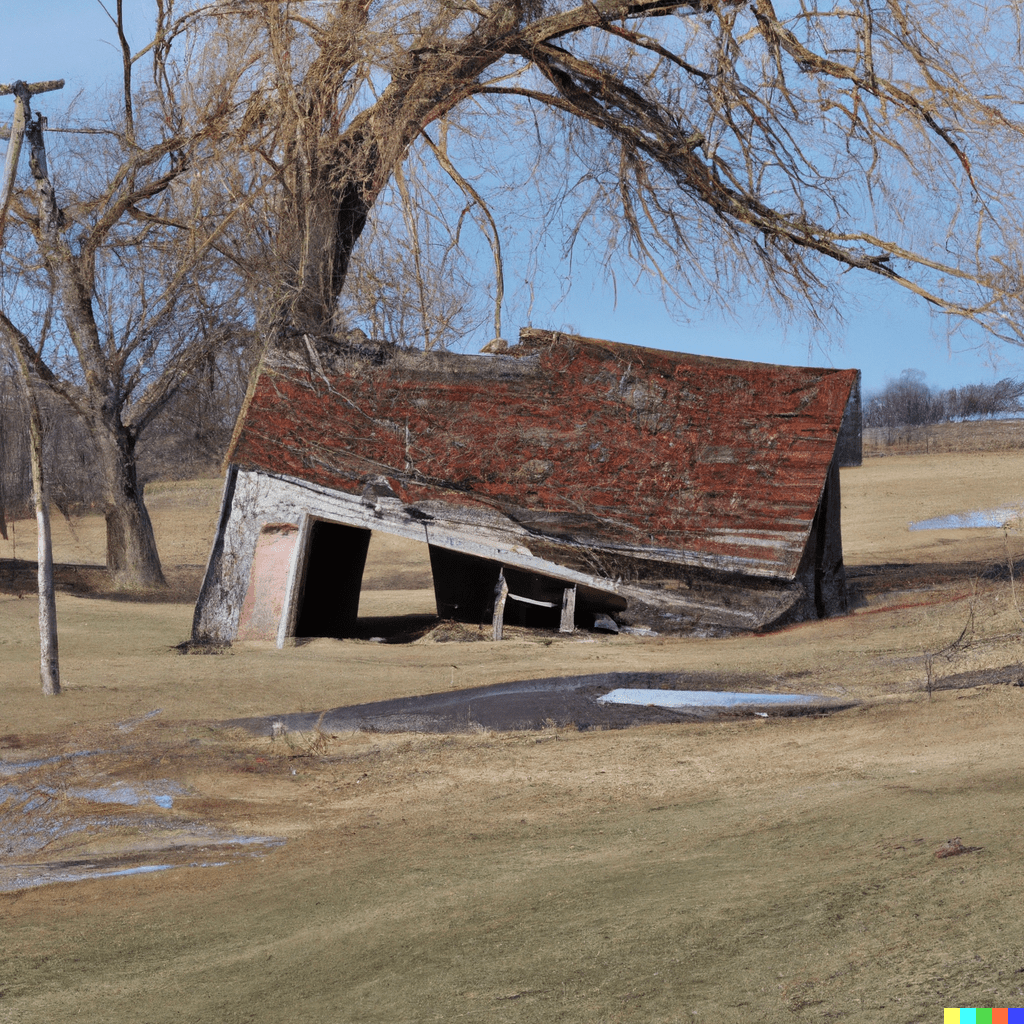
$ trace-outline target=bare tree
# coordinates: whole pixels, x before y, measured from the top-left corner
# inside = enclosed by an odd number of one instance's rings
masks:
[[[883,277],[956,319],[976,321],[1006,340],[1021,342],[1020,171],[1013,154],[1021,142],[1020,28],[1015,6],[985,5],[985,16],[951,3],[856,0],[840,5],[807,0],[778,12],[770,0],[490,0],[251,3],[244,0],[216,0],[205,7],[212,33],[255,33],[261,59],[236,137],[277,190],[272,214],[280,285],[269,317],[275,331],[331,332],[357,244],[370,224],[408,222],[397,242],[415,258],[420,248],[407,213],[422,215],[447,195],[453,239],[469,211],[493,253],[498,307],[504,270],[499,230],[516,232],[525,220],[537,227],[536,245],[557,233],[562,258],[587,254],[604,262],[613,277],[631,265],[686,302],[729,303],[755,289],[780,306],[826,320],[835,310],[847,269]]]
[[[1005,378],[992,382],[966,385],[943,392],[938,397],[944,419],[961,421],[984,417],[1007,416],[1019,416],[1024,410],[1021,400],[1024,396],[1024,380],[1016,378]]]
[[[107,530],[107,564],[116,585],[130,588],[160,586],[164,581],[137,465],[137,441],[177,391],[226,344],[235,343],[249,328],[230,274],[222,273],[232,223],[249,200],[236,169],[223,178],[216,154],[245,65],[235,60],[222,75],[209,54],[195,53],[197,77],[188,80],[170,58],[191,20],[176,18],[171,0],[159,2],[154,38],[133,53],[124,32],[121,0],[113,17],[122,55],[122,87],[108,117],[76,125],[68,114],[51,160],[54,176],[47,171],[46,119],[38,116],[28,127],[33,187],[14,191],[10,217],[20,236],[6,255],[2,282],[6,293],[0,332],[37,380],[74,410],[87,427],[102,488]],[[136,80],[138,69],[148,64],[152,73],[142,86]],[[28,328],[42,315],[47,329],[40,334]]]

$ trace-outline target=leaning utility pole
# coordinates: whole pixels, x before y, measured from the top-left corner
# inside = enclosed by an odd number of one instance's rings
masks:
[[[40,674],[43,694],[50,695],[60,694],[58,646],[48,492],[43,463],[43,426],[29,363],[24,351],[15,343],[12,347],[19,366],[30,422],[30,445],[34,503],[37,523],[40,656]],[[30,96],[63,88],[64,80],[28,84],[18,81],[10,85],[0,85],[0,96],[14,94],[15,104],[0,192],[0,250],[23,138],[27,133],[32,149],[32,169],[39,188],[49,187],[43,141],[45,118],[38,114],[35,123],[30,123]]]

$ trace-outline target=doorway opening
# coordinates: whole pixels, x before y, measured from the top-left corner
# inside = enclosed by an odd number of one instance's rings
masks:
[[[371,531],[324,520],[315,520],[311,522],[304,557],[305,561],[296,610],[294,636],[298,638],[350,636],[357,618],[361,584]]]
[[[311,522],[300,571],[295,613],[294,637],[300,640],[320,637],[374,639],[397,643],[417,638],[438,622],[427,544],[385,533],[318,519]]]
[[[559,631],[563,623],[563,609],[566,588],[574,590],[574,610],[569,614],[574,628],[592,629],[597,615],[610,615],[627,610],[627,601],[618,595],[582,585],[575,585],[558,578],[508,565],[500,561],[431,546],[430,557],[438,615],[466,623],[491,624],[501,575],[508,590],[503,612],[504,624],[528,628]]]
[[[447,619],[490,632],[501,578],[508,590],[503,623],[524,628],[557,631],[564,625],[563,602],[567,587],[573,588],[575,611],[568,613],[575,627],[593,628],[596,612],[611,615],[626,609],[626,601],[620,596],[504,564],[500,561],[443,548],[388,533],[318,519],[311,522],[299,572],[293,634],[296,639],[321,637],[374,639],[390,643],[412,642]]]

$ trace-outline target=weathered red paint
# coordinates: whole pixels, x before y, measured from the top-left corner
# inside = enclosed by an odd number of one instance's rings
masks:
[[[240,466],[290,476],[359,496],[375,477],[383,477],[406,506],[433,501],[506,515],[541,538],[656,559],[670,552],[684,552],[687,563],[776,578],[794,579],[835,452],[838,434],[857,371],[804,368],[721,360],[540,332],[528,332],[507,357],[398,354],[381,362],[341,355],[326,369],[292,358],[262,367],[228,458]]]

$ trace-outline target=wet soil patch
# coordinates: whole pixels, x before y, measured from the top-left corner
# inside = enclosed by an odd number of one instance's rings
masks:
[[[233,823],[216,824],[230,801],[194,797],[183,784],[168,778],[145,780],[164,757],[123,760],[123,752],[85,751],[26,760],[0,760],[0,894],[57,882],[68,882],[108,876],[148,873],[182,867],[214,867],[264,855],[285,840],[273,836],[244,834]]]
[[[244,729],[257,735],[276,735],[286,731],[338,733],[348,731],[386,732],[451,732],[537,730],[548,728],[619,729],[650,723],[699,722],[722,718],[752,717],[753,708],[689,708],[684,710],[650,706],[597,703],[597,698],[620,688],[718,691],[722,690],[765,691],[778,687],[778,677],[725,675],[716,673],[605,673],[571,677],[550,677],[330,709],[325,711],[231,720],[223,725]],[[859,701],[825,701],[758,709],[762,715],[782,716],[829,713],[856,705]]]

